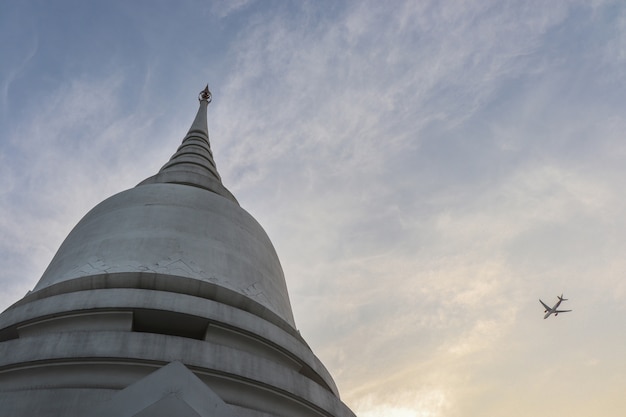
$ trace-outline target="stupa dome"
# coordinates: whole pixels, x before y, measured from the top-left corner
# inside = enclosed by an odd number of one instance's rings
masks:
[[[232,201],[202,188],[170,183],[156,183],[141,185],[113,196],[100,203],[81,220],[64,241],[33,291],[38,291],[55,286],[60,289],[63,283],[65,287],[89,285],[98,277],[103,287],[124,286],[135,286],[137,280],[160,280],[172,287],[194,287],[185,291],[190,295],[198,295],[202,292],[212,292],[221,301],[239,306],[252,300],[279,316],[283,320],[295,327],[282,268],[270,239],[254,218]],[[262,310],[256,306],[255,312]]]

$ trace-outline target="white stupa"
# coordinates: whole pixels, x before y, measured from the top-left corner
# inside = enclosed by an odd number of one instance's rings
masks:
[[[207,125],[207,108],[212,96],[207,87],[200,95],[200,107],[192,126],[177,151],[157,174],[95,206],[70,232],[34,289],[0,315],[0,416],[58,417],[266,417],[277,416],[354,417],[353,413],[340,401],[338,391],[330,375],[296,330],[283,272],[275,250],[263,229],[222,184],[210,149]]]

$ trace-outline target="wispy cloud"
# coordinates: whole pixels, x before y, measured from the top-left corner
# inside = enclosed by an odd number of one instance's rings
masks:
[[[211,3],[211,12],[220,18],[224,18],[245,8],[255,2],[255,0],[219,0]]]
[[[122,115],[119,92],[123,84],[119,75],[104,79],[82,79],[70,80],[56,91],[40,92],[36,106],[25,110],[18,123],[13,125],[12,133],[3,140],[2,191],[0,226],[3,232],[0,241],[0,253],[11,258],[2,280],[7,287],[6,300],[3,292],[4,306],[15,299],[15,292],[24,292],[35,284],[59,245],[71,229],[86,212],[106,197],[133,186],[146,176],[143,166],[147,164],[154,165],[150,148],[141,149],[140,143],[128,139],[137,136],[149,138],[151,134],[150,119],[139,120],[133,115]]]
[[[559,154],[537,154],[540,149],[560,151],[564,135],[577,134],[588,119],[572,125],[559,117],[537,129],[553,129],[546,146],[527,136],[536,133],[537,105],[554,106],[556,89],[541,90],[543,78],[561,70],[561,58],[545,51],[548,34],[571,17],[571,3],[500,5],[468,2],[452,6],[424,3],[393,10],[382,6],[346,8],[334,18],[307,28],[307,20],[288,20],[279,13],[238,41],[239,65],[246,69],[232,76],[227,95],[243,99],[218,109],[219,132],[238,141],[225,152],[233,164],[225,170],[238,193],[253,200],[278,247],[287,272],[298,322],[323,346],[313,345],[346,386],[359,385],[358,381],[401,373],[409,358],[439,365],[455,356],[490,355],[512,331],[526,302],[541,286],[551,293],[571,284],[573,269],[556,266],[555,260],[587,259],[604,234],[594,231],[615,201],[614,185],[571,166],[579,156],[563,160]],[[532,90],[513,112],[520,120],[510,120],[504,129],[497,122],[483,138],[471,127],[496,101],[505,100],[516,83]],[[501,165],[474,168],[493,172],[494,176],[463,175],[465,161]],[[422,161],[442,174],[440,180],[423,176]],[[476,368],[458,367],[447,370],[468,377]],[[462,146],[465,154],[444,153],[451,144]],[[417,156],[435,152],[440,166]],[[260,202],[254,189],[262,189],[267,203]],[[240,128],[239,117],[250,121]],[[587,233],[575,225],[586,224]],[[393,345],[393,359],[387,352]]]
[[[34,57],[38,50],[39,44],[38,34],[32,21],[23,16],[28,13],[12,8],[8,6],[0,18],[0,22],[6,29],[4,30],[12,35],[3,36],[4,40],[0,45],[0,50],[3,56],[2,62],[0,62],[0,69],[4,76],[0,77],[0,113],[3,115],[1,120],[5,120],[6,116],[9,111],[9,92],[14,81],[19,77],[23,75],[22,73],[29,61]],[[10,48],[10,43],[21,46],[18,48]]]

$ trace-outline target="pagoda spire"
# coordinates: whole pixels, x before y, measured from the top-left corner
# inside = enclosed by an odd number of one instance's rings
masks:
[[[205,189],[223,196],[237,203],[236,199],[224,186],[215,164],[209,141],[207,114],[208,105],[213,100],[208,85],[198,95],[199,107],[194,120],[188,132],[177,150],[157,174],[143,181],[139,185],[158,183],[174,183],[192,186]]]

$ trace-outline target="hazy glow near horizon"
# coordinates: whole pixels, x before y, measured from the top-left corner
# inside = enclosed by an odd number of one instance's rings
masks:
[[[626,408],[626,361],[623,352],[626,341],[626,197],[622,186],[626,173],[626,2],[606,0],[500,1],[251,1],[107,2],[8,0],[0,2],[0,211],[0,308],[5,308],[32,289],[66,235],[87,211],[104,199],[154,174],[176,149],[195,115],[198,93],[208,81],[214,96],[208,114],[212,150],[225,185],[268,232],[283,264],[298,329],[335,378],[344,401],[361,417],[435,417],[560,415],[622,417]],[[551,305],[562,292],[573,312],[544,320],[539,298]]]

